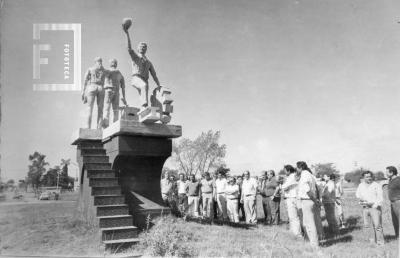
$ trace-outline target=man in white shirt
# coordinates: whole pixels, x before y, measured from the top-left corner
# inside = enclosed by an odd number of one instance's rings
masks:
[[[383,192],[382,188],[378,183],[374,182],[373,175],[372,171],[363,171],[362,175],[364,182],[359,185],[356,192],[356,196],[359,200],[360,205],[363,207],[363,211],[364,229],[368,231],[370,228],[369,221],[369,217],[371,218],[373,231],[374,231],[374,237],[373,241],[379,245],[384,245],[384,238],[382,224],[382,209],[381,209],[383,201]]]
[[[218,216],[219,218],[223,218],[225,221],[227,218],[227,210],[226,195],[225,190],[226,192],[227,181],[223,174],[219,172],[218,177],[215,181],[215,196],[217,201],[218,209]]]
[[[246,221],[246,223],[255,224],[257,223],[256,208],[256,198],[258,182],[254,178],[250,178],[250,173],[249,171],[245,171],[244,175],[245,177],[242,184],[242,190],[241,201],[244,205]]]
[[[319,214],[315,214],[319,212],[320,203],[318,190],[315,177],[312,174],[306,163],[302,161],[297,162],[297,168],[301,174],[298,186],[298,196],[301,201],[302,217],[304,226],[309,240],[312,247],[318,248],[319,244],[318,233],[318,221]]]
[[[239,189],[239,185],[236,184],[236,181],[234,177],[230,177],[228,180],[228,184],[225,189],[226,193],[227,205],[227,211],[229,219],[232,222],[239,223],[238,207]]]
[[[179,209],[183,217],[184,215],[185,217],[188,204],[187,194],[187,185],[186,181],[185,176],[182,172],[179,176],[179,180],[177,181],[178,195]]]
[[[336,212],[339,219],[340,227],[341,229],[345,229],[346,228],[345,223],[345,221],[343,209],[343,201],[341,197],[342,197],[344,192],[343,193],[342,181],[339,177],[335,184],[335,195],[336,199],[335,204]]]
[[[298,185],[297,177],[296,175],[296,171],[294,167],[290,165],[284,165],[284,169],[287,175],[286,181],[282,184],[282,189],[286,198],[286,201],[289,221],[290,229],[295,236],[301,236],[301,227],[299,214],[300,204],[297,197]]]

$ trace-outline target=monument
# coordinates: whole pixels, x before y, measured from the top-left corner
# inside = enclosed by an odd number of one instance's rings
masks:
[[[92,118],[93,108],[95,100],[97,101],[98,114],[97,117],[97,129],[102,128],[102,123],[104,95],[104,89],[103,89],[106,72],[102,64],[102,57],[96,57],[94,61],[95,61],[95,66],[89,68],[84,77],[85,78],[84,85],[82,93],[82,100],[84,104],[87,104],[87,111],[86,115],[87,117],[86,124],[86,128],[91,128],[91,124]]]
[[[100,89],[97,85],[104,85],[106,96],[105,124],[108,124],[109,114],[109,104],[113,106],[114,122],[104,129],[98,125],[98,129],[81,128],[73,135],[72,144],[77,146],[77,160],[81,174],[79,179],[80,187],[80,194],[77,210],[79,215],[86,221],[99,227],[103,243],[108,247],[124,244],[131,244],[137,242],[138,227],[145,227],[149,218],[170,212],[169,208],[164,205],[161,194],[160,185],[162,167],[172,151],[172,139],[182,136],[182,127],[175,125],[168,125],[171,119],[172,105],[171,91],[160,85],[150,62],[144,55],[147,48],[140,44],[137,55],[130,47],[130,40],[128,30],[132,22],[129,18],[123,20],[123,31],[127,34],[129,51],[133,65],[133,76],[132,85],[139,90],[141,101],[141,108],[128,107],[123,93],[124,107],[119,107],[121,114],[116,114],[118,98],[114,98],[117,94],[117,85],[124,89],[122,75],[114,77],[118,79],[113,83],[111,75],[107,72],[103,79],[94,80],[94,84],[83,96],[88,102],[95,103],[90,97],[97,96],[99,102]],[[148,75],[149,71],[157,85],[149,101],[148,96]],[[92,80],[92,73],[98,78],[103,78],[97,72],[101,67],[94,69],[89,69],[90,75],[85,81]],[[136,64],[132,56],[139,60]],[[116,62],[111,64],[116,68]],[[90,123],[91,116],[87,119]]]

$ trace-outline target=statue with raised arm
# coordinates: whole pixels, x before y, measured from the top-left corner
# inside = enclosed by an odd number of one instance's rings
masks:
[[[110,68],[107,72],[105,77],[104,88],[105,93],[103,125],[105,127],[109,127],[110,114],[110,110],[112,107],[113,115],[113,122],[116,122],[119,118],[119,92],[121,88],[122,97],[121,100],[127,107],[127,103],[125,97],[125,83],[124,78],[120,71],[117,68],[117,59],[110,59]]]
[[[82,93],[82,100],[84,104],[87,104],[87,113],[86,128],[91,128],[92,115],[93,111],[93,107],[96,99],[97,103],[98,112],[97,117],[97,129],[101,129],[103,124],[102,120],[103,116],[104,91],[104,84],[105,76],[107,72],[104,68],[102,64],[102,57],[96,57],[94,61],[95,61],[95,65],[87,70],[85,76],[84,85]]]
[[[159,88],[161,87],[155,71],[154,67],[150,61],[145,55],[147,50],[147,44],[143,42],[139,43],[137,50],[137,52],[132,49],[130,36],[128,30],[132,23],[132,19],[125,19],[123,23],[123,31],[126,33],[128,46],[128,51],[132,61],[132,74],[131,85],[137,89],[140,95],[141,109],[143,109],[149,106],[149,86],[148,82],[149,78],[149,72],[152,76],[154,81]]]

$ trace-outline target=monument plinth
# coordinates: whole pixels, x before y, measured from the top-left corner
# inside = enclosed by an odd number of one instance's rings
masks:
[[[152,217],[169,212],[169,208],[164,206],[161,196],[160,182],[163,165],[172,152],[172,139],[182,136],[182,130],[181,126],[154,123],[146,124],[131,120],[118,120],[104,130],[92,129],[80,129],[73,134],[72,144],[77,146],[77,159],[81,173],[80,182],[80,188],[79,211],[87,221],[102,225],[102,221],[115,220],[109,224],[119,228],[123,226],[145,226],[146,219],[149,215]],[[113,219],[98,215],[111,214]]]

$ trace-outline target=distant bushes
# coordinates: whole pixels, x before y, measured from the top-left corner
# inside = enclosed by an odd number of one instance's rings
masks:
[[[154,226],[143,234],[141,236],[142,239],[141,244],[144,251],[144,255],[155,256],[164,256],[187,257],[191,257],[196,256],[195,249],[186,243],[193,239],[193,233],[183,230],[179,225],[176,218],[169,216],[165,216],[159,218],[154,221]]]

